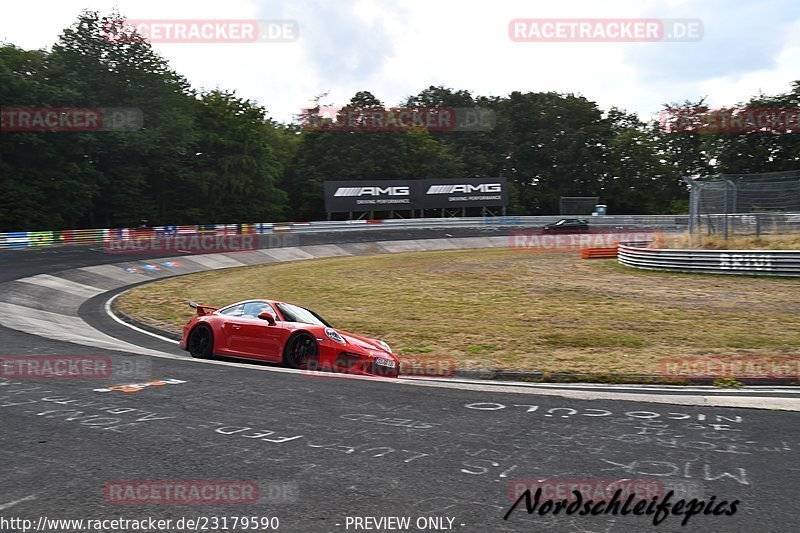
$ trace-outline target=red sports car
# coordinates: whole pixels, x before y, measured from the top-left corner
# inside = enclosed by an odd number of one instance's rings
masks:
[[[270,300],[249,300],[230,305],[221,309],[190,303],[198,312],[184,327],[180,346],[195,358],[209,358],[216,355],[279,362],[291,368],[330,370],[357,374],[398,377],[399,362],[385,342],[358,336],[336,329],[315,312],[293,304]]]

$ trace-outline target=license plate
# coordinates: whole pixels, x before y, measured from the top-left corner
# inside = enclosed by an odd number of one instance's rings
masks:
[[[379,358],[375,358],[374,362],[375,362],[376,365],[381,366],[392,368],[395,368],[396,364],[395,361],[387,359]]]

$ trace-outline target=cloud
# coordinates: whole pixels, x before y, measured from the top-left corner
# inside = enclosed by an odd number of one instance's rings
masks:
[[[348,83],[354,80],[368,80],[382,70],[384,63],[394,55],[393,41],[388,28],[389,23],[401,23],[406,14],[393,2],[388,0],[380,3],[380,12],[376,13],[373,5],[368,2],[327,2],[323,0],[298,0],[291,2],[271,0],[259,5],[258,16],[265,19],[288,18],[297,20],[300,28],[299,42],[319,79],[331,84]]]
[[[655,82],[670,80],[688,83],[707,80],[718,77],[728,77],[735,79],[752,71],[773,69],[777,66],[779,57],[790,35],[791,29],[800,18],[797,0],[771,0],[768,4],[746,0],[707,0],[703,2],[685,2],[670,6],[670,2],[663,2],[659,8],[649,7],[644,16],[674,19],[700,19],[704,26],[704,37],[698,42],[668,42],[631,44],[626,47],[625,62],[635,67],[640,76],[650,78]]]

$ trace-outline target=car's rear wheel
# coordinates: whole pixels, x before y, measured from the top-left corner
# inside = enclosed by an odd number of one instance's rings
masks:
[[[284,352],[283,362],[287,367],[297,369],[307,367],[309,363],[315,365],[318,358],[318,347],[316,339],[311,335],[307,333],[299,333],[290,339],[287,343]]]
[[[213,353],[214,338],[213,333],[209,327],[205,325],[199,325],[192,330],[188,342],[188,346],[190,355],[195,358],[210,358]]]

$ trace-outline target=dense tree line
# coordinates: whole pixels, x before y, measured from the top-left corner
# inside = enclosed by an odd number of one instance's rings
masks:
[[[616,213],[685,213],[687,193],[680,176],[728,172],[761,172],[800,169],[800,143],[795,135],[758,131],[723,133],[691,129],[668,133],[658,121],[647,123],[619,108],[603,111],[594,102],[576,94],[514,92],[504,97],[482,97],[466,91],[432,86],[396,105],[403,108],[479,108],[492,111],[497,120],[491,131],[439,131],[423,127],[377,132],[359,131],[341,132],[303,126],[322,104],[321,97],[298,123],[280,124],[270,118],[265,108],[225,90],[198,92],[141,38],[108,39],[109,28],[121,23],[118,15],[105,17],[85,11],[50,50],[23,50],[11,44],[0,45],[0,103],[4,108],[25,107],[79,108],[126,107],[143,109],[144,126],[134,131],[73,132],[3,132],[0,138],[0,230],[133,226],[144,220],[154,225],[220,222],[259,222],[324,218],[322,182],[332,179],[399,179],[507,176],[512,184],[510,214],[557,214],[559,196],[599,196]],[[800,108],[799,81],[784,95],[753,97],[749,106]],[[358,92],[343,109],[358,113],[387,107],[368,91]],[[664,105],[665,113],[697,114],[709,109],[703,101]]]

